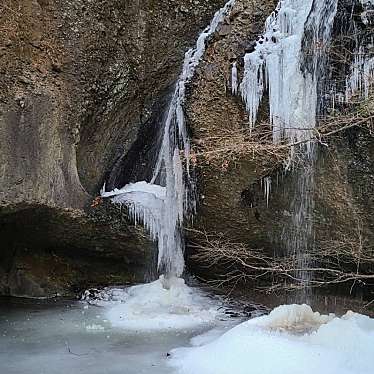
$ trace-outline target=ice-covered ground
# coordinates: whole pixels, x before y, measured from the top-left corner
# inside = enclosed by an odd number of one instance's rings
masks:
[[[258,317],[243,323],[223,334],[211,332],[195,338],[191,341],[193,347],[175,349],[172,353],[170,364],[180,374],[370,374],[374,373],[374,320],[362,315],[350,312],[340,318],[314,313],[311,308],[305,305],[292,305],[278,307],[268,316]]]
[[[32,302],[0,303],[0,374],[56,374],[67,373],[98,374],[320,374],[374,374],[374,321],[368,317],[350,312],[341,318],[315,313],[307,306],[283,306],[276,309],[269,315],[252,319],[243,323],[236,319],[228,320],[219,301],[196,288],[188,288],[181,279],[166,280],[161,279],[150,284],[121,289],[107,289],[86,298],[88,302]]]
[[[153,283],[126,288],[116,289],[111,288],[97,292],[94,298],[86,295],[87,302],[55,301],[24,301],[20,300],[0,302],[0,374],[60,374],[65,373],[80,374],[162,374],[175,373],[175,369],[167,365],[167,353],[173,348],[188,345],[191,338],[219,326],[221,334],[235,322],[222,320],[223,315],[220,311],[222,304],[199,289],[187,287],[182,279],[166,280],[162,278]]]

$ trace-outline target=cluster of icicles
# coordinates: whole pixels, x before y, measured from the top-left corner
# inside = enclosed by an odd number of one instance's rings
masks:
[[[317,89],[319,66],[323,51],[330,41],[333,22],[337,9],[337,0],[284,0],[279,2],[276,9],[267,19],[264,34],[257,42],[254,51],[245,55],[244,60],[244,76],[240,86],[240,91],[249,113],[250,127],[254,126],[257,120],[259,108],[265,92],[268,91],[269,99],[270,118],[273,131],[273,141],[278,144],[283,138],[295,143],[309,140],[316,125],[317,103],[318,98]],[[305,56],[303,45],[307,30],[313,36],[309,43],[314,51],[307,57],[312,60],[311,66],[303,66]],[[237,90],[237,67],[235,63],[232,68],[232,90],[234,94]]]
[[[363,47],[358,45],[354,54],[354,61],[351,67],[351,72],[350,76],[346,80],[346,89],[344,97],[340,96],[340,101],[350,103],[357,94],[360,98],[369,99],[369,93],[373,85],[374,79],[374,57],[368,55]],[[374,45],[374,38],[372,37],[371,45]]]
[[[325,52],[330,42],[333,24],[337,9],[338,0],[283,0],[278,3],[276,10],[267,18],[264,35],[257,42],[254,51],[245,55],[244,62],[244,76],[239,88],[238,80],[238,70],[236,61],[232,67],[232,93],[237,94],[239,89],[249,114],[250,127],[254,126],[257,120],[258,112],[264,93],[268,91],[269,99],[270,118],[273,131],[273,139],[276,144],[284,139],[294,143],[306,143],[307,153],[312,151],[307,140],[311,138],[315,126],[318,107],[318,89],[325,62]],[[374,80],[374,58],[368,54],[362,46],[357,43],[350,75],[346,78],[345,93],[335,94],[333,99],[341,103],[349,103],[354,96],[367,99]],[[363,16],[368,23],[370,21],[366,13],[374,7],[374,0],[360,0],[364,9]],[[370,45],[374,45],[373,37]],[[304,63],[307,58],[310,63]]]
[[[158,269],[169,277],[183,274],[184,266],[183,247],[181,231],[184,218],[195,211],[195,203],[188,188],[191,182],[190,177],[190,145],[185,122],[183,107],[185,96],[186,85],[191,79],[205,51],[207,38],[214,33],[219,25],[229,13],[236,0],[230,0],[225,6],[216,13],[210,24],[200,35],[195,46],[186,53],[182,72],[176,84],[163,125],[163,136],[157,162],[152,179],[149,183],[144,181],[138,182],[110,192],[102,191],[102,197],[111,197],[114,203],[127,205],[130,213],[135,222],[140,221],[149,231],[153,240],[158,240]],[[186,165],[186,175],[185,175],[180,153],[183,152]]]
[[[371,37],[366,46],[361,45],[361,41],[357,38],[355,21],[353,24],[354,31],[352,36],[355,42],[356,47],[353,53],[354,56],[349,75],[346,79],[345,86],[345,93],[340,92],[334,95],[335,101],[341,104],[346,103],[348,104],[355,100],[355,98],[367,100],[374,83],[374,58],[373,53],[368,53],[374,47],[374,36]],[[364,10],[361,15],[362,22],[367,25],[373,22],[374,8],[374,0],[360,0]]]

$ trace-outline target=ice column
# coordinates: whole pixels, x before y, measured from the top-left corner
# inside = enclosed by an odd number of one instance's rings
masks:
[[[158,270],[168,276],[180,276],[183,272],[184,266],[182,229],[184,218],[194,213],[195,203],[189,190],[193,184],[190,174],[190,142],[188,137],[183,108],[186,91],[186,84],[191,80],[200,61],[204,54],[207,40],[215,31],[233,7],[235,0],[230,0],[225,6],[216,13],[210,24],[200,35],[195,47],[186,52],[182,72],[177,82],[163,124],[163,135],[156,165],[152,179],[149,183],[143,181],[128,185],[119,190],[115,190],[111,192],[103,192],[102,196],[111,198],[114,203],[123,204],[129,207],[129,211],[134,221],[142,223],[150,233],[152,238],[158,242]],[[183,167],[182,157],[187,167]]]

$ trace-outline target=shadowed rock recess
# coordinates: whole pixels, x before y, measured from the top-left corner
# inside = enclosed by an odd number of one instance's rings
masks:
[[[187,49],[193,45],[198,35],[209,23],[214,13],[225,4],[225,0],[96,0],[2,0],[0,9],[0,295],[48,297],[58,294],[67,295],[91,286],[143,281],[154,258],[154,244],[150,243],[144,230],[131,224],[126,213],[108,202],[93,201],[105,181],[108,190],[151,177],[160,125]],[[211,163],[197,159],[199,206],[193,229],[244,244],[271,254],[286,251],[282,237],[292,215],[291,208],[299,172],[285,174],[282,167],[271,157],[242,153],[233,160],[225,158]],[[263,31],[265,21],[278,2],[274,0],[237,0],[232,12],[209,42],[204,56],[189,87],[185,113],[196,153],[214,137],[218,148],[223,137],[249,127],[245,106],[239,96],[231,95],[231,66],[236,61],[242,79],[244,54],[253,50],[254,42]],[[368,130],[349,129],[329,142],[329,147],[321,147],[316,164],[313,193],[315,201],[313,219],[317,247],[327,240],[340,239],[343,233],[354,238],[358,231],[369,241],[373,241],[374,138]],[[340,1],[335,24],[332,51],[352,50],[355,45],[341,37],[350,34],[348,13],[353,1]],[[215,277],[222,269],[219,265],[209,270],[197,262],[190,261],[190,270],[204,277]],[[337,64],[328,71],[329,79],[340,81],[342,71],[348,72],[350,62]],[[268,204],[262,186],[266,176],[273,179]],[[189,231],[186,244],[198,243],[202,236]],[[269,113],[263,104],[260,110],[261,121],[268,121]],[[363,30],[367,27],[357,15],[357,26]],[[358,2],[354,14],[363,11]]]

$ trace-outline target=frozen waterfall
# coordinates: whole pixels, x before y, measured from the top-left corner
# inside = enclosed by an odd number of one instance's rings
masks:
[[[186,84],[191,80],[200,61],[204,54],[208,37],[215,32],[217,28],[233,7],[235,0],[230,0],[225,6],[216,13],[210,24],[200,35],[195,47],[186,52],[182,72],[177,82],[163,124],[163,136],[157,162],[152,179],[149,183],[144,181],[138,182],[110,192],[102,192],[102,197],[110,197],[114,203],[128,206],[132,219],[136,222],[142,222],[150,233],[152,238],[158,242],[158,270],[170,276],[179,276],[183,273],[184,267],[182,228],[184,219],[194,213],[196,204],[193,197],[193,182],[190,175],[190,145],[185,122],[183,107],[185,99]]]
[[[265,26],[265,32],[258,40],[254,51],[245,55],[244,77],[240,87],[241,93],[249,113],[250,125],[254,126],[257,120],[258,112],[264,93],[268,91],[269,99],[270,118],[273,129],[273,140],[277,143],[284,139],[292,143],[306,141],[311,138],[316,123],[318,74],[320,58],[331,36],[332,27],[337,8],[337,0],[283,0],[278,3],[276,10],[268,17]],[[303,51],[303,43],[309,43],[311,48],[307,51]],[[309,53],[307,58],[313,62],[305,65],[305,53]]]
[[[298,270],[296,276],[307,287],[312,274],[307,270],[311,265],[308,256],[309,250],[314,244],[313,220],[314,198],[314,170],[316,151],[311,141],[316,125],[324,73],[326,50],[330,42],[334,20],[337,10],[337,0],[281,0],[275,10],[267,19],[264,33],[257,42],[254,51],[244,56],[244,76],[240,86],[240,90],[248,112],[251,127],[255,126],[263,97],[267,91],[269,98],[269,111],[274,143],[285,141],[291,144],[298,144],[303,161],[301,170],[296,170],[297,180],[290,208],[292,218],[284,226],[281,241],[289,254],[295,258]],[[295,162],[295,146],[290,146],[290,161],[286,166],[287,170]],[[269,189],[266,185],[265,193],[268,205]]]

